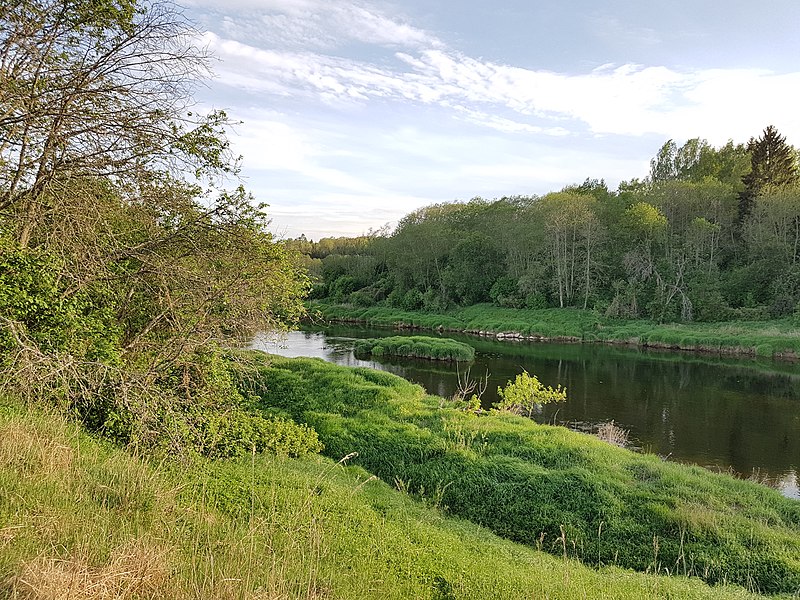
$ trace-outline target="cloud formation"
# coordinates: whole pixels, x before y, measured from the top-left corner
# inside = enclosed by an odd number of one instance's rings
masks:
[[[443,45],[435,36],[395,16],[389,16],[366,4],[351,1],[297,0],[231,0],[225,2],[221,30],[233,40],[256,42],[274,47],[300,49],[332,50],[353,41],[391,47],[439,47]],[[204,10],[218,15],[223,12],[217,0],[189,0],[188,5],[197,10]]]
[[[395,52],[392,61],[371,62],[312,52],[290,52],[260,48],[207,32],[204,41],[222,61],[219,73],[221,83],[252,92],[304,97],[330,103],[365,102],[376,99],[433,104],[452,108],[456,116],[506,132],[559,135],[566,131],[621,135],[658,134],[667,137],[685,138],[699,136],[721,144],[730,137],[746,138],[773,122],[791,137],[800,137],[800,128],[797,124],[792,90],[800,89],[800,73],[779,74],[757,69],[679,71],[660,66],[606,65],[580,75],[526,69],[473,58],[449,49],[424,48],[415,53]],[[517,117],[509,120],[506,110]]]

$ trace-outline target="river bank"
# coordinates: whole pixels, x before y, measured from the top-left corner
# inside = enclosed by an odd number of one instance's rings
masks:
[[[260,407],[285,411],[294,419],[316,429],[330,458],[358,452],[355,462],[374,475],[447,510],[452,515],[480,524],[506,538],[595,565],[612,564],[636,570],[696,575],[710,583],[735,582],[769,594],[794,592],[800,584],[800,504],[765,487],[702,469],[663,461],[660,457],[623,450],[589,436],[505,413],[473,414],[398,377],[369,369],[342,367],[318,360],[265,357],[249,380],[249,395],[260,398]]]
[[[608,319],[591,312],[575,309],[547,309],[533,310],[501,308],[486,304],[451,310],[443,314],[403,311],[385,307],[364,308],[313,301],[308,303],[310,319],[402,329],[459,333],[510,341],[542,341],[568,343],[596,343],[730,355],[770,357],[785,360],[796,360],[800,355],[800,329],[789,319],[766,321],[742,321],[711,323],[677,323],[661,324],[649,321]]]
[[[287,357],[316,357],[341,366],[357,366],[383,370],[423,386],[431,394],[447,398],[460,397],[470,387],[481,396],[481,406],[487,411],[501,399],[496,391],[524,371],[534,374],[546,385],[567,387],[568,402],[543,406],[533,418],[540,424],[557,424],[582,431],[593,431],[612,421],[629,434],[629,447],[666,457],[671,461],[697,465],[764,483],[793,498],[800,499],[796,478],[800,468],[800,371],[795,363],[770,359],[645,349],[603,344],[566,344],[513,342],[449,333],[440,337],[469,343],[476,349],[475,359],[467,366],[412,359],[361,357],[354,351],[361,339],[418,334],[414,332],[341,324],[308,327],[273,340],[262,337],[253,341],[252,348]]]
[[[311,456],[297,459],[261,454],[230,460],[199,460],[188,463],[174,459],[147,460],[85,433],[79,426],[54,413],[0,397],[0,569],[0,596],[14,598],[157,598],[262,598],[403,600],[407,598],[520,600],[529,598],[596,599],[753,599],[761,597],[733,584],[710,586],[696,578],[666,574],[668,565],[654,573],[637,573],[610,564],[596,570],[568,557],[556,556],[505,540],[468,521],[447,516],[428,501],[418,501],[347,461]]]

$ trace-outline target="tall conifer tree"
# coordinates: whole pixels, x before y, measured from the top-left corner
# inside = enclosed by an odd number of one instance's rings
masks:
[[[785,136],[781,136],[776,128],[770,124],[763,132],[761,137],[757,139],[751,138],[748,144],[748,150],[751,155],[751,171],[741,178],[746,188],[740,193],[739,200],[738,216],[740,227],[750,215],[757,197],[765,187],[783,187],[798,182],[798,173],[794,150],[786,141]]]

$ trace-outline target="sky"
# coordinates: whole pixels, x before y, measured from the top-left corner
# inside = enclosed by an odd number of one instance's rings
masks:
[[[258,201],[268,203],[273,232],[280,238],[358,235],[389,226],[413,210],[434,203],[519,195],[541,195],[590,178],[602,178],[614,190],[620,181],[646,177],[651,159],[668,138],[680,143],[697,136],[715,145],[757,137],[767,125],[774,124],[793,146],[800,146],[800,3],[795,0],[674,0],[665,3],[636,0],[496,0],[492,3],[475,0],[183,0],[187,15],[203,31],[202,42],[214,56],[214,76],[197,95],[201,107],[225,110],[237,124],[230,134],[234,152],[242,156],[242,182]]]

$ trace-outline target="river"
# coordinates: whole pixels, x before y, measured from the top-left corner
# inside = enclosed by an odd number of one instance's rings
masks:
[[[468,367],[471,380],[489,378],[482,402],[486,408],[497,400],[497,390],[523,370],[538,376],[545,385],[564,385],[569,393],[567,403],[546,406],[534,417],[538,422],[557,424],[589,432],[610,421],[629,432],[629,445],[635,449],[658,454],[668,460],[690,463],[756,480],[774,487],[789,497],[800,499],[800,365],[760,359],[730,358],[662,351],[650,351],[595,344],[563,344],[510,342],[467,336],[447,335],[476,347],[476,360]],[[450,398],[458,388],[459,375],[463,378],[467,366],[420,360],[360,360],[353,355],[353,345],[357,339],[398,335],[397,331],[346,326],[292,332],[277,340],[258,335],[252,347],[277,355],[316,357],[345,366],[365,366],[391,372],[422,385],[429,393]]]

